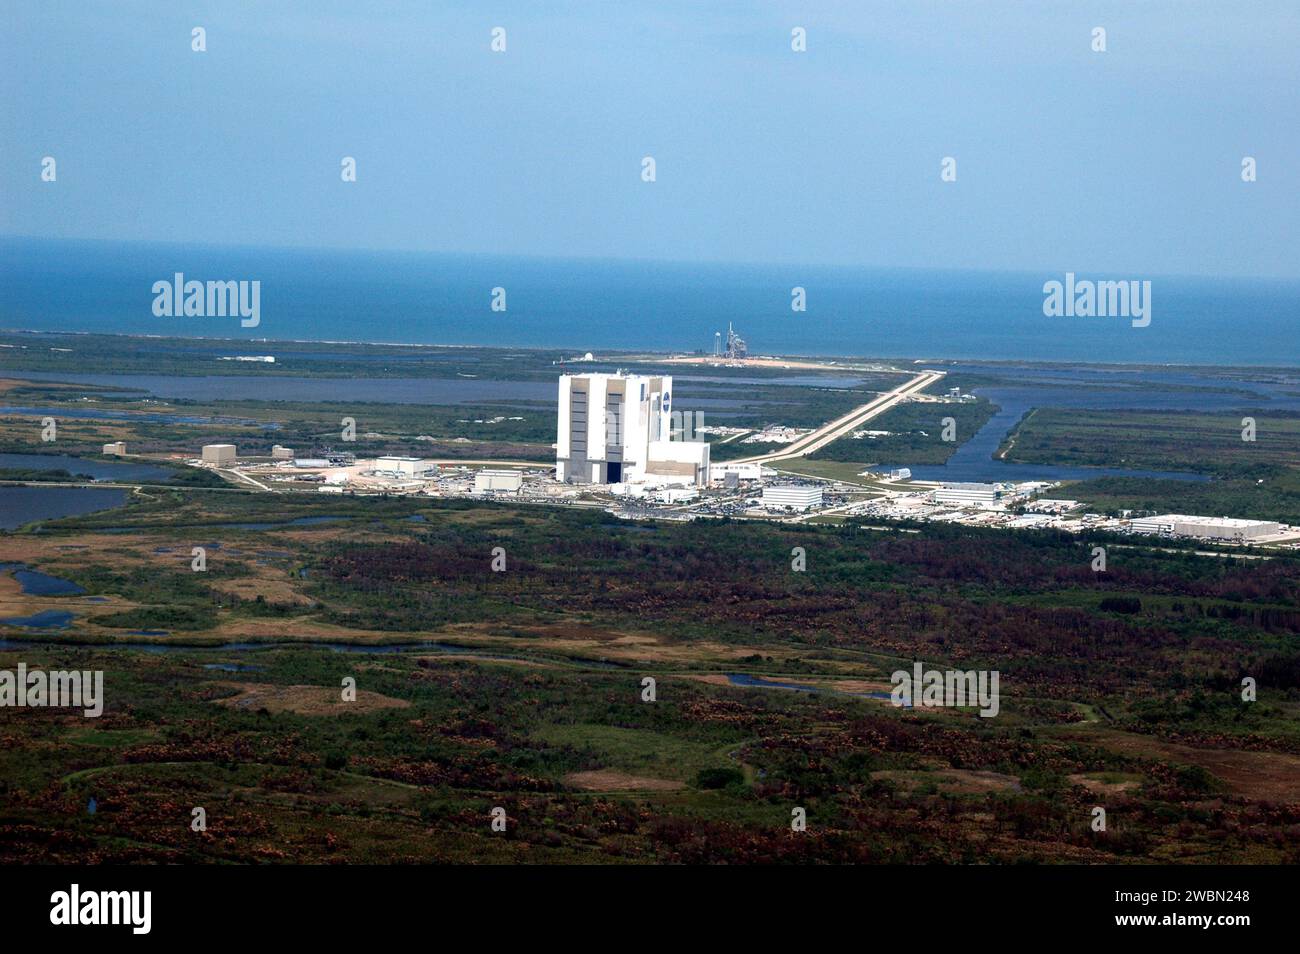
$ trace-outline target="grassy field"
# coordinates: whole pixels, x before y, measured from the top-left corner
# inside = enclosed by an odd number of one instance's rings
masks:
[[[1124,510],[1167,513],[1171,512],[1270,520],[1300,525],[1300,468],[1279,467],[1268,476],[1252,479],[1219,479],[1203,483],[1123,477],[1101,478],[1071,484],[1062,492],[1086,502],[1092,511],[1116,514]]]
[[[1027,413],[998,450],[1010,461],[1124,467],[1209,474],[1214,478],[1209,483],[1124,477],[1100,478],[1071,485],[1068,494],[1082,500],[1094,511],[1112,513],[1128,510],[1219,515],[1300,523],[1300,415],[1283,412],[1253,412],[1226,414],[1037,408]],[[1255,418],[1255,441],[1243,441],[1243,417]]]
[[[1255,478],[1275,475],[1277,466],[1300,466],[1300,416],[1292,412],[1256,411],[1230,414],[1038,408],[1026,414],[998,451],[1016,462],[1104,466],[1164,470],[1186,470],[1229,478]],[[1243,420],[1246,416],[1255,419],[1254,441],[1243,440]]]
[[[850,435],[833,442],[812,455],[813,459],[833,461],[864,462],[863,466],[885,464],[942,464],[981,428],[998,409],[985,399],[966,403],[912,402],[900,404],[864,425],[864,429],[892,432],[887,436],[855,439]],[[943,439],[946,418],[954,420],[954,439],[950,442]]]

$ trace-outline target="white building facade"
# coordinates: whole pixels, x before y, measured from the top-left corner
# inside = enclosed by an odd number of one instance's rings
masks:
[[[559,383],[556,480],[584,484],[611,484],[628,483],[705,485],[709,475],[709,443],[700,441],[671,441],[673,429],[672,376],[591,373],[560,376]]]
[[[933,498],[936,503],[953,504],[966,507],[988,509],[998,505],[1007,489],[1004,485],[993,483],[944,483],[941,487],[935,490]]]
[[[374,472],[378,474],[390,474],[396,476],[419,476],[428,472],[434,466],[427,460],[420,458],[401,456],[385,456],[375,459]]]
[[[823,490],[822,486],[804,485],[767,485],[762,490],[762,507],[771,510],[789,508],[797,510],[805,510],[822,506],[823,500]]]
[[[478,494],[495,493],[516,493],[522,488],[522,474],[517,470],[494,469],[482,469],[475,474],[474,487],[474,492]]]
[[[232,444],[212,444],[202,446],[201,457],[202,462],[219,466],[227,466],[235,464],[237,457],[237,447]]]
[[[729,462],[725,463],[712,464],[710,468],[710,480],[714,482],[722,482],[729,475],[733,475],[739,480],[759,480],[762,475],[762,468],[760,463],[744,463]]]
[[[1130,528],[1134,533],[1171,535],[1232,542],[1242,542],[1279,533],[1283,526],[1276,522],[1222,517],[1218,518],[1180,514],[1164,514],[1131,520]]]

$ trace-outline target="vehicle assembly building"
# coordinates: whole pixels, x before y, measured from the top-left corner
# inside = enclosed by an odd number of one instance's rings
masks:
[[[556,479],[568,483],[614,484],[627,483],[664,484],[676,483],[703,486],[708,483],[710,445],[703,441],[672,441],[672,376],[590,373],[560,376]]]

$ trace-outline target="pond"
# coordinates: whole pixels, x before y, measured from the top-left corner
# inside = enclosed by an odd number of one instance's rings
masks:
[[[757,688],[778,689],[809,693],[826,693],[859,697],[888,700],[892,696],[887,692],[849,692],[840,690],[826,689],[810,685],[772,680],[744,673],[727,673],[726,676],[731,684],[748,688]]]
[[[63,470],[73,475],[84,474],[97,481],[139,481],[164,482],[177,476],[175,471],[151,464],[121,461],[112,459],[97,459],[55,454],[0,453],[0,469],[39,471]]]
[[[74,617],[71,612],[56,610],[46,610],[27,616],[0,618],[0,625],[46,630],[51,629],[67,629]],[[0,640],[0,644],[7,642]]]
[[[75,516],[119,507],[126,501],[129,491],[115,488],[5,486],[0,488],[0,530],[12,530],[37,521]]]
[[[86,592],[84,588],[72,582],[28,568],[25,564],[11,563],[0,563],[0,573],[12,571],[14,578],[22,585],[22,593],[31,595],[50,596],[81,595]]]

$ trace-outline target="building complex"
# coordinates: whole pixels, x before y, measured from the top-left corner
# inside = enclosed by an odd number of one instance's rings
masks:
[[[1131,521],[1131,531],[1135,533],[1190,537],[1199,539],[1242,542],[1274,535],[1283,530],[1279,522],[1222,517],[1211,517],[1177,514],[1164,514],[1152,516],[1135,518]]]

